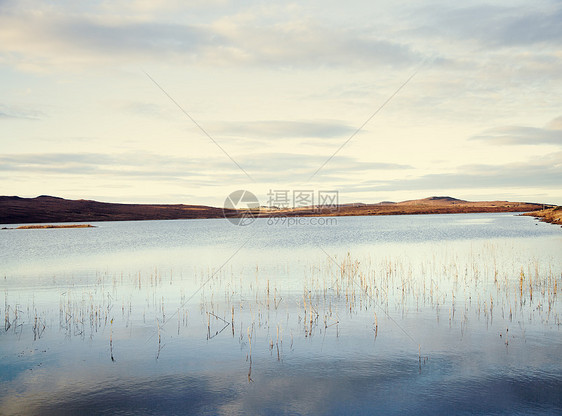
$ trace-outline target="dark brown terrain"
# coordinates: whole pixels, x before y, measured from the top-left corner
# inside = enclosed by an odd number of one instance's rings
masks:
[[[192,219],[199,218],[223,218],[224,216],[222,208],[193,205],[185,205],[181,204],[167,205],[107,203],[89,200],[70,200],[49,196],[41,196],[34,198],[22,198],[14,196],[0,196],[0,224],[63,222],[121,221],[128,220]],[[237,211],[227,210],[227,215],[236,215]]]
[[[0,224],[13,224],[63,222],[78,222],[144,220],[183,219],[235,217],[249,214],[246,212],[199,205],[167,204],[135,204],[107,203],[89,200],[70,200],[49,196],[41,196],[34,198],[22,198],[15,196],[0,196]],[[543,209],[543,204],[521,202],[493,201],[470,202],[448,197],[431,197],[423,199],[399,202],[386,202],[374,204],[344,204],[333,208],[309,207],[290,209],[273,209],[263,208],[252,211],[252,215],[260,217],[285,216],[346,216],[466,213],[501,212],[528,212]]]

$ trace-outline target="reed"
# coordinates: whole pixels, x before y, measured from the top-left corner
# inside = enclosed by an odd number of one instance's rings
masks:
[[[148,273],[114,274],[98,271],[93,284],[68,287],[58,298],[59,330],[66,337],[93,338],[109,326],[110,358],[114,363],[113,332],[133,331],[133,324],[151,328],[157,336],[158,348],[156,359],[160,359],[163,346],[162,333],[166,325],[177,325],[177,337],[199,335],[210,343],[230,325],[232,338],[242,346],[248,342],[249,382],[251,378],[252,354],[266,353],[279,361],[283,361],[283,334],[290,334],[290,351],[298,348],[302,339],[313,345],[318,334],[327,339],[336,339],[349,332],[353,320],[365,320],[365,328],[374,330],[374,340],[382,340],[393,333],[384,329],[389,325],[394,326],[411,319],[412,311],[421,316],[434,315],[437,323],[448,320],[448,326],[464,337],[475,323],[491,328],[523,320],[559,325],[561,301],[557,296],[557,286],[562,277],[556,269],[559,263],[517,262],[507,266],[496,261],[493,246],[488,252],[476,252],[462,261],[455,255],[437,253],[415,262],[406,254],[379,256],[375,252],[358,259],[348,253],[336,264],[330,260],[306,262],[300,270],[295,266],[283,265],[283,276],[292,270],[288,283],[260,265],[248,270],[230,268],[213,275],[214,270],[200,268],[189,274],[162,272],[155,268]],[[11,294],[5,291],[4,311],[6,332],[17,334],[30,330],[35,342],[54,326],[47,325],[49,313],[36,306],[34,297],[22,305]],[[194,276],[200,282],[208,282],[193,304],[185,303],[191,293]],[[410,330],[412,338],[420,338],[422,328]],[[421,344],[417,346],[419,361],[423,363]],[[188,319],[189,313],[200,314],[200,319]],[[507,346],[509,340],[507,330],[503,339]]]
[[[113,352],[113,317],[110,321],[110,358],[112,362],[116,362]]]

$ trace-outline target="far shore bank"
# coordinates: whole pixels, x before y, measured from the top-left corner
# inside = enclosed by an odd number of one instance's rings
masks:
[[[562,225],[562,206],[555,206],[557,207],[552,207],[540,210],[530,212],[521,214],[527,216],[532,216],[544,222],[547,222],[553,224]]]
[[[156,220],[191,219],[236,218],[247,216],[262,218],[281,217],[301,217],[401,215],[481,213],[514,212],[538,212],[546,207],[543,203],[495,201],[467,201],[445,196],[435,196],[422,199],[397,202],[384,202],[373,204],[357,203],[328,206],[311,206],[291,208],[277,208],[263,207],[251,209],[229,209],[198,205],[170,204],[134,204],[110,203],[87,200],[70,200],[49,196],[42,196],[34,198],[23,198],[15,196],[0,196],[0,224],[86,223],[90,222]],[[72,225],[49,225],[23,226],[29,228],[83,228],[89,226],[84,224]],[[548,209],[555,208],[549,204]]]

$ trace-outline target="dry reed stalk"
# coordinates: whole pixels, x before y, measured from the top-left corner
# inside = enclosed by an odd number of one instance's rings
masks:
[[[113,328],[112,323],[113,325],[113,317],[110,321],[110,357],[112,362],[116,362],[116,361],[113,354],[113,344],[112,340]]]

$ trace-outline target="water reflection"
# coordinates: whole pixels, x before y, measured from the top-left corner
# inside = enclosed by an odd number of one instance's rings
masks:
[[[135,376],[128,377],[120,372],[108,370],[115,376],[108,378],[95,374],[67,374],[68,378],[56,373],[51,376],[57,383],[39,383],[47,374],[36,376],[35,380],[18,380],[27,384],[25,393],[13,395],[11,400],[3,402],[2,413],[49,414],[135,414],[143,413],[158,414],[368,414],[374,413],[420,415],[477,413],[486,414],[508,414],[514,410],[526,414],[549,414],[562,406],[560,375],[554,371],[529,374],[520,374],[512,372],[484,372],[464,378],[449,377],[448,369],[456,364],[437,357],[426,372],[418,373],[407,359],[374,359],[369,362],[352,360],[325,361],[261,367],[258,383],[246,383],[242,378],[232,377],[227,373],[201,374],[173,371],[166,375]]]
[[[219,222],[158,222],[105,224],[100,234],[69,234],[70,242],[50,244],[53,235],[41,234],[32,242],[29,234],[11,233],[4,267],[4,329],[1,334],[0,413],[49,414],[53,413],[278,414],[410,414],[469,413],[477,414],[552,413],[561,411],[562,338],[560,332],[561,238],[557,227],[535,226],[531,219],[489,214],[478,216],[436,216],[401,219],[342,219],[347,227],[327,230],[317,228],[292,230],[268,229],[258,221],[254,240],[224,267],[220,267],[246,233]],[[114,236],[127,229],[123,241]]]

